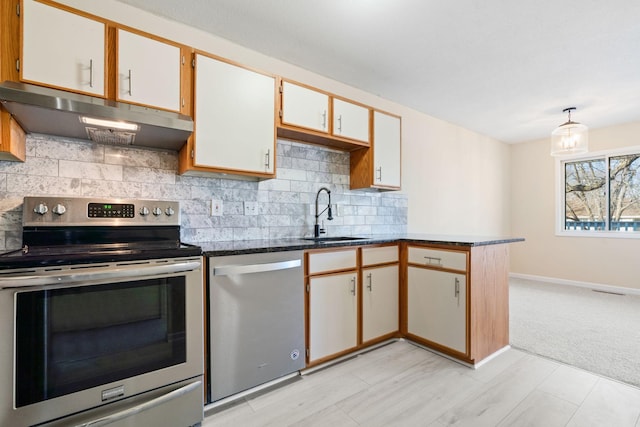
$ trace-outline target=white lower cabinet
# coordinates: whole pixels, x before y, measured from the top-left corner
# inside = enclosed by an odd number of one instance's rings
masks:
[[[397,264],[389,266],[370,268],[363,268],[362,273],[363,282],[362,291],[362,341],[366,342],[391,333],[397,332],[399,327],[399,268]],[[397,254],[397,246],[395,249]]]
[[[358,291],[357,274],[355,271],[347,273],[314,277],[309,278],[309,361],[311,362],[348,350],[357,346],[358,304]]]
[[[408,296],[408,322],[407,329],[408,333],[462,353],[466,353],[466,275],[423,268],[408,266]]]

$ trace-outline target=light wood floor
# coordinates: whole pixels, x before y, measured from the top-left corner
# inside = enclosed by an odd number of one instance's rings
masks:
[[[266,393],[246,398],[238,403],[214,413],[208,413],[202,427],[227,426],[327,426],[331,427],[356,426],[513,426],[640,427],[640,389],[617,382],[565,365],[513,349],[507,351],[478,369],[473,370],[404,341],[399,341],[316,372]]]

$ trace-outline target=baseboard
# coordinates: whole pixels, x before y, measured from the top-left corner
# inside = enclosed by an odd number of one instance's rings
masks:
[[[564,279],[542,276],[517,273],[509,273],[509,277],[538,281],[541,282],[585,288],[603,292],[619,294],[640,296],[640,289],[616,286],[609,285],[590,282],[586,282]]]

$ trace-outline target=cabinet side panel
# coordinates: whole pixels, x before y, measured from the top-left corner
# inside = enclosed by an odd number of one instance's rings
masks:
[[[470,317],[471,357],[476,363],[509,344],[509,292],[508,285],[509,249],[507,244],[472,247],[471,252],[470,283]]]

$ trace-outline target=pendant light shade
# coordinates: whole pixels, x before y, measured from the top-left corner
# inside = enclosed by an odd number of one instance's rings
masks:
[[[588,127],[580,123],[571,121],[571,111],[576,110],[575,106],[562,110],[568,113],[568,121],[556,128],[551,135],[551,156],[558,156],[583,153],[588,152]]]

